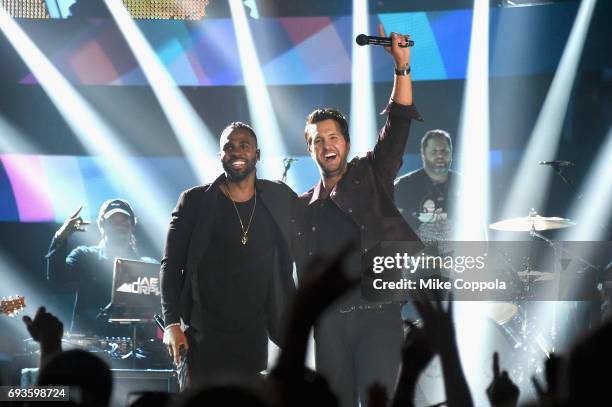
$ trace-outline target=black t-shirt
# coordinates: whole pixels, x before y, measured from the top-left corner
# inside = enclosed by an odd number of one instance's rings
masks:
[[[309,207],[312,212],[311,236],[315,255],[325,258],[329,258],[333,257],[349,243],[356,243],[357,247],[353,251],[348,254],[345,261],[346,271],[354,277],[361,278],[361,267],[359,247],[360,237],[360,231],[358,227],[348,214],[344,212],[330,199],[319,199],[311,205]],[[358,288],[353,290],[338,302],[338,306],[345,305],[352,305],[363,302],[360,293],[360,289]]]
[[[443,183],[434,183],[423,168],[402,177],[395,187],[395,202],[402,215],[426,245],[441,241],[452,240],[453,223],[452,206],[457,198],[452,187],[453,180],[458,175],[450,170],[448,180]]]
[[[199,275],[205,328],[237,338],[241,337],[245,340],[267,341],[265,321],[265,306],[272,276],[273,260],[273,253],[278,240],[275,221],[261,201],[253,198],[243,203],[235,202],[236,208],[231,200],[220,192],[214,216],[215,221],[209,246],[200,264]],[[255,208],[246,245],[241,242],[243,234],[236,207],[246,230],[255,204]]]

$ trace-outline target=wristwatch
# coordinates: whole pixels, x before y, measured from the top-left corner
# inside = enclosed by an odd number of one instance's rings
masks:
[[[401,76],[406,76],[411,73],[411,68],[410,66],[406,66],[406,67],[400,69],[396,68],[394,70],[396,75]]]

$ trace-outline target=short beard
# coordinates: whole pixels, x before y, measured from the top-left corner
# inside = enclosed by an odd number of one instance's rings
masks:
[[[435,164],[428,165],[427,168],[431,173],[436,174],[445,174],[449,172],[450,170],[450,162],[447,166],[443,167],[440,168],[440,167],[435,166]]]
[[[227,178],[230,182],[239,182],[247,178],[255,169],[255,165],[248,165],[243,172],[236,172],[232,169],[230,164],[223,163],[223,167],[226,174]]]
[[[433,167],[435,168],[430,168],[430,171],[435,174],[444,174],[448,173],[450,169],[449,167],[445,167],[441,168]]]

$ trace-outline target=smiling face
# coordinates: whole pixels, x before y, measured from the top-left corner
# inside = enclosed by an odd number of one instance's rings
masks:
[[[223,133],[220,139],[221,155],[221,161],[229,182],[237,182],[242,180],[255,171],[256,164],[259,159],[259,153],[256,140],[247,130],[238,128]]]
[[[323,177],[331,177],[341,175],[345,170],[347,163],[347,158],[350,146],[343,135],[339,124],[334,119],[329,119],[307,125],[307,145],[311,156],[316,162]]]

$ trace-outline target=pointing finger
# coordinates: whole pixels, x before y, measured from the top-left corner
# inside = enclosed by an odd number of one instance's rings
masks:
[[[493,374],[494,380],[498,379],[500,375],[499,360],[499,356],[497,352],[494,352],[493,357]]]
[[[81,211],[83,207],[83,205],[81,205],[71,216],[71,218],[74,218],[78,216]]]
[[[532,376],[531,380],[534,387],[539,398],[542,399],[545,395],[545,393],[542,386],[539,381],[535,376]]]

